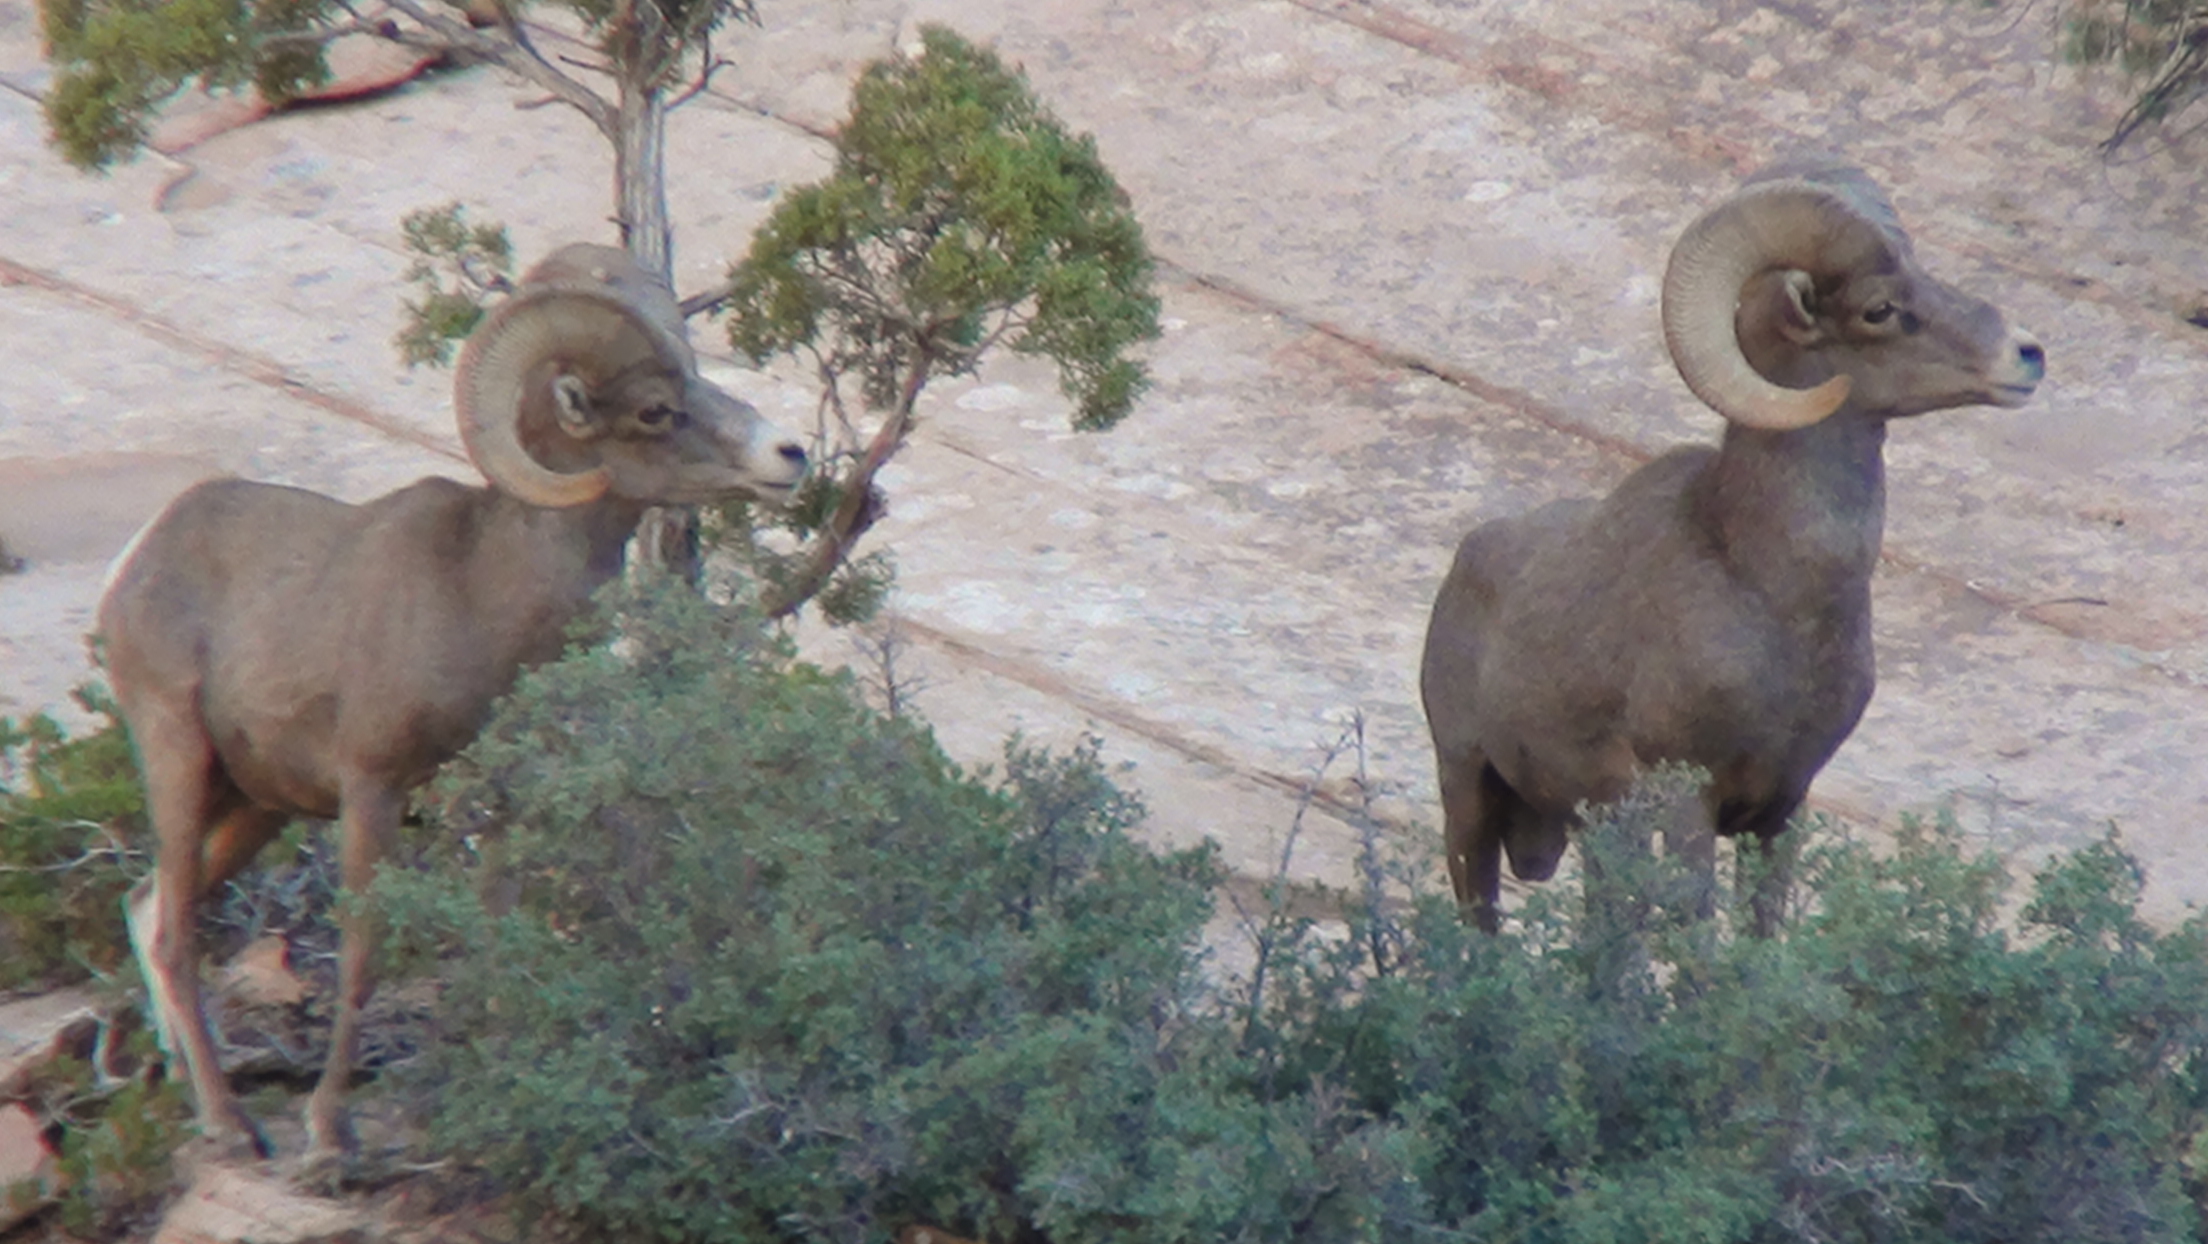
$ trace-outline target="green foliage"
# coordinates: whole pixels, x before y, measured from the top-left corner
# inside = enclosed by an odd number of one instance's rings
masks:
[[[103,1076],[86,1060],[63,1056],[40,1066],[23,1090],[24,1102],[50,1130],[59,1130],[56,1171],[60,1191],[54,1213],[70,1239],[117,1240],[148,1227],[174,1186],[173,1153],[191,1134],[192,1110],[183,1082],[141,1076],[113,1079]],[[157,1060],[150,1032],[133,1032],[125,1049],[110,1056],[143,1068]]]
[[[512,291],[513,257],[510,239],[502,223],[471,223],[462,204],[453,202],[437,208],[419,209],[401,221],[406,247],[415,256],[403,279],[421,291],[421,300],[405,299],[406,322],[394,342],[408,366],[449,366],[457,342],[464,340],[484,316],[486,298]]]
[[[929,375],[967,373],[995,343],[1056,361],[1079,428],[1106,429],[1124,417],[1143,384],[1143,369],[1124,352],[1158,333],[1149,256],[1138,224],[1088,136],[1071,136],[1034,98],[1023,76],[943,27],[927,26],[922,55],[875,63],[855,89],[850,118],[836,136],[836,169],[828,180],[786,195],[733,273],[730,336],[735,349],[756,361],[799,350],[811,352],[830,376],[857,375],[867,400],[878,409],[897,409]]]
[[[1599,816],[1582,843],[1604,862],[1595,896],[1549,886],[1496,938],[1466,929],[1452,903],[1350,901],[1347,927],[1275,913],[1265,982],[1221,992],[1193,950],[1216,871],[1208,852],[1154,855],[1127,836],[1142,812],[1104,772],[1093,740],[1066,757],[1009,744],[1001,773],[962,773],[912,720],[868,711],[847,680],[801,664],[751,616],[664,591],[614,601],[622,641],[533,673],[437,790],[459,868],[385,874],[378,891],[401,953],[443,975],[438,1039],[416,1069],[439,1153],[479,1163],[531,1208],[582,1229],[681,1241],[876,1243],[917,1222],[996,1242],[1511,1240],[1534,1244],[2199,1240],[2208,1224],[2208,924],[2157,932],[2138,918],[2140,873],[2114,836],[2047,867],[2018,906],[1998,862],[1968,853],[1948,823],[1908,824],[1886,852],[1813,828],[1796,866],[1805,909],[1780,938],[1747,938],[1745,902],[1721,874],[1717,920],[1691,920],[1700,882],[1650,846],[1694,783],[1670,773]]]
[[[2083,64],[2115,64],[2140,87],[2141,91],[2102,147],[2111,152],[2145,128],[2162,126],[2208,91],[2208,7],[2195,0],[2067,0],[2060,11],[2062,53],[2069,62]]]
[[[137,0],[40,0],[41,19],[56,77],[43,105],[55,143],[73,164],[95,170],[132,155],[146,141],[153,116],[160,106],[194,81],[216,90],[254,89],[278,103],[329,80],[317,28],[326,27],[338,7],[327,0],[174,0],[156,4]]]
[[[743,577],[756,584],[763,598],[793,604],[810,602],[830,625],[849,625],[873,620],[895,583],[895,563],[890,553],[880,550],[853,557],[846,551],[825,577],[816,581],[813,574],[823,541],[830,538],[838,508],[853,481],[835,471],[833,455],[814,454],[815,463],[830,462],[811,471],[786,509],[765,510],[744,499],[733,500],[705,513],[704,543],[731,558]]]
[[[131,845],[145,836],[142,794],[128,737],[103,690],[89,685],[74,694],[82,708],[106,717],[106,724],[89,735],[71,740],[51,717],[41,714],[23,722],[0,718],[0,991],[49,986],[116,969],[129,954],[119,898],[148,867]]]
[[[438,1152],[482,1164],[535,1210],[572,1220],[593,1236],[705,1241],[878,1241],[916,1221],[988,1238],[1072,1241],[1377,1240],[1382,1208],[1412,1196],[1401,1139],[1320,1091],[1269,1103],[1248,1092],[1223,1027],[1204,1021],[1194,947],[1217,868],[1208,849],[1156,856],[1127,837],[1142,809],[1108,780],[1093,740],[1065,756],[1010,743],[1001,773],[963,773],[914,724],[866,709],[847,679],[800,664],[755,620],[664,589],[617,601],[621,651],[587,650],[529,676],[439,786],[435,800],[476,845],[462,869],[423,874],[388,868],[377,889],[398,952],[415,962],[442,957],[441,1032],[416,1074],[435,1110],[430,1139]]]
[[[770,613],[781,617],[818,594],[832,621],[866,617],[886,582],[886,566],[848,563],[849,550],[880,510],[872,479],[908,436],[921,390],[936,376],[972,373],[997,346],[1055,361],[1078,430],[1108,429],[1126,416],[1147,380],[1130,350],[1158,334],[1151,261],[1140,227],[1088,135],[1072,136],[1035,98],[1023,76],[941,26],[922,27],[923,52],[872,64],[855,87],[850,117],[835,137],[836,168],[827,180],[789,193],[755,234],[748,256],[733,270],[725,309],[732,346],[757,364],[783,354],[807,354],[818,370],[843,435],[825,425],[815,449],[815,482],[783,525],[806,546],[791,554],[732,514],[730,546],[767,590]],[[885,416],[869,445],[859,446],[844,411],[841,384],[854,377],[867,404]]]
[[[566,0],[604,50],[617,73],[631,81],[662,90],[677,85],[684,53],[702,47],[710,60],[708,43],[712,35],[732,20],[740,24],[760,25],[754,0],[646,0],[642,3],[624,3],[620,0]]]
[[[1678,868],[1644,855],[1650,827],[1621,816],[1597,828],[1618,861],[1641,851],[1642,867],[1605,873],[1646,909],[1637,934],[1645,957],[1618,954],[1548,893],[1531,904],[1520,928],[1491,939],[1464,930],[1450,905],[1428,901],[1407,916],[1403,958],[1377,977],[1360,967],[1356,941],[1309,946],[1284,972],[1263,1042],[1279,1083],[1339,1082],[1359,1108],[1416,1134],[1436,1228],[1528,1242],[1860,1240],[1933,1242],[2198,1240],[2203,1232],[2200,1138],[2208,1121],[2208,931],[2198,919],[2160,936],[2137,920],[2138,870],[2112,838],[2047,868],[2013,933],[2003,927],[2006,881],[1997,863],[1965,854],[1951,828],[1908,826],[1889,858],[1851,842],[1819,841],[1804,852],[1800,880],[1814,901],[1799,926],[1773,941],[1729,936],[1726,925],[1670,921],[1649,896],[1683,893]]]

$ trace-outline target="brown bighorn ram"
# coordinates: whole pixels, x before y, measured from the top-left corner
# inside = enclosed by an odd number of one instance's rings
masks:
[[[774,505],[786,500],[805,474],[805,451],[746,405],[699,377],[674,297],[614,248],[577,244],[549,256],[467,339],[456,374],[455,409],[463,441],[490,488],[429,478],[357,507],[303,490],[233,479],[205,483],[181,495],[119,556],[97,617],[115,695],[135,740],[158,844],[157,872],[127,900],[131,931],[166,1047],[185,1062],[205,1128],[239,1134],[266,1155],[268,1141],[236,1101],[220,1069],[201,1005],[194,918],[198,900],[240,870],[294,815],[339,819],[343,884],[355,893],[366,887],[398,828],[408,792],[466,744],[523,667],[558,655],[571,618],[622,566],[625,545],[648,505],[708,502],[746,493]],[[357,914],[344,925],[339,1002],[326,1066],[306,1111],[311,1149],[323,1155],[351,1144],[342,1106],[369,989],[370,932]]]
[[[1880,548],[1884,510],[1883,447],[1889,419],[1971,404],[2022,405],[2044,375],[2042,348],[1993,307],[1934,279],[1918,265],[1889,200],[1862,172],[1820,161],[1774,167],[1688,227],[1672,254],[1662,293],[1665,340],[1686,386],[1728,421],[1721,447],[1677,448],[1634,472],[1606,498],[1562,501],[1475,528],[1462,542],[1433,607],[1421,671],[1422,696],[1437,750],[1449,875],[1466,914],[1492,933],[1499,923],[1499,854],[1528,881],[1552,875],[1581,801],[1614,801],[1645,766],[1684,760],[1712,774],[1685,848],[1706,869],[1716,835],[1756,835],[1766,853],[1870,700],[1874,683],[1870,580]],[[1754,897],[1756,928],[1768,934],[1778,918],[1787,879],[1773,872]]]

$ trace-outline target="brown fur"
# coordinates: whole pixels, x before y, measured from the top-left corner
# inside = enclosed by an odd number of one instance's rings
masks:
[[[265,1155],[268,1146],[223,1079],[200,1005],[194,915],[197,902],[244,867],[293,815],[338,818],[344,887],[363,891],[396,833],[408,792],[468,742],[523,667],[558,655],[569,623],[594,590],[621,571],[624,547],[647,505],[786,488],[802,470],[803,451],[770,435],[754,410],[692,376],[621,376],[585,399],[598,434],[545,455],[609,468],[611,488],[600,500],[566,509],[536,508],[498,490],[429,478],[359,506],[293,488],[230,479],[202,484],[176,499],[122,555],[98,613],[108,672],[139,754],[159,848],[155,878],[130,898],[132,931],[170,1054],[183,1059],[206,1126],[243,1136]],[[341,1106],[369,990],[370,929],[357,914],[345,924],[339,1002],[326,1068],[307,1110],[311,1143],[318,1152],[348,1145]],[[552,378],[547,370],[526,399],[522,418],[548,428]],[[626,263],[606,248],[569,248],[600,263]]]
[[[1501,857],[1525,880],[1547,879],[1563,853],[1578,803],[1617,800],[1640,771],[1666,760],[1693,763],[1711,772],[1700,815],[1702,841],[1684,844],[1701,863],[1710,860],[1709,835],[1754,835],[1768,849],[1868,704],[1875,681],[1869,585],[1880,547],[1884,509],[1883,447],[1888,419],[1974,403],[2020,404],[2043,367],[2038,344],[2010,329],[1997,309],[1937,281],[1917,266],[1882,194],[1855,170],[1820,165],[1774,169],[1771,176],[1806,176],[1844,188],[1890,233],[1890,254],[1874,270],[1812,274],[1805,284],[1775,271],[1749,282],[1735,324],[1747,359],[1767,380],[1802,389],[1841,373],[1853,379],[1848,402],[1819,424],[1779,433],[1729,425],[1720,447],[1678,448],[1637,470],[1604,499],[1563,501],[1479,526],[1464,538],[1433,606],[1421,671],[1422,695],[1436,747],[1451,881],[1467,915],[1492,932],[1498,925]],[[1774,925],[1787,879],[1777,874],[1755,901],[1758,928]],[[1872,324],[1864,313],[1891,304]]]

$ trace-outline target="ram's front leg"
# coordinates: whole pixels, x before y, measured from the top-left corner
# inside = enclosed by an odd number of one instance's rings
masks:
[[[1791,903],[1793,866],[1799,847],[1798,837],[1782,831],[1768,836],[1755,834],[1752,849],[1749,837],[1742,837],[1736,849],[1738,875],[1754,875],[1750,896],[1753,935],[1759,938],[1771,938],[1785,924]]]
[[[1499,903],[1502,829],[1488,807],[1481,785],[1487,767],[1484,755],[1476,750],[1442,772],[1440,784],[1444,813],[1444,844],[1448,869],[1461,914],[1484,932],[1494,934],[1501,928]]]
[[[346,899],[342,918],[339,989],[326,1066],[305,1110],[311,1160],[322,1161],[350,1154],[356,1146],[344,1104],[359,1046],[363,1012],[374,988],[370,966],[379,927],[366,895],[378,868],[395,843],[404,807],[405,793],[392,784],[368,779],[348,781],[341,793],[340,837],[341,877]]]

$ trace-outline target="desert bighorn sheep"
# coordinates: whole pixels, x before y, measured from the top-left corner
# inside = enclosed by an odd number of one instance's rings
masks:
[[[1716,835],[1755,834],[1767,855],[1819,771],[1858,722],[1875,685],[1869,583],[1880,550],[1884,508],[1882,448],[1889,419],[1971,404],[2022,405],[2044,375],[2043,349],[1992,306],[1936,280],[1919,266],[1888,198],[1860,171],[1819,161],[1776,166],[1690,225],[1674,249],[1662,288],[1665,342],[1687,387],[1728,421],[1721,447],[1678,448],[1635,471],[1605,498],[1566,500],[1476,527],[1462,542],[1433,607],[1421,669],[1422,696],[1437,751],[1450,879],[1467,915],[1492,932],[1499,922],[1499,853],[1524,880],[1551,876],[1580,802],[1616,800],[1642,768],[1675,759],[1711,773],[1688,850],[1706,867]],[[1767,934],[1777,919],[1786,879],[1777,876],[1755,894],[1755,925]]]
[[[490,488],[429,478],[359,506],[291,488],[231,479],[200,484],[171,503],[119,556],[97,615],[109,678],[136,745],[158,843],[156,873],[127,900],[131,932],[165,1044],[184,1061],[206,1129],[237,1133],[266,1155],[269,1145],[226,1084],[201,1007],[194,918],[199,899],[236,873],[295,815],[339,819],[342,883],[354,892],[366,887],[398,828],[408,792],[466,744],[522,667],[556,657],[577,610],[621,568],[625,546],[646,507],[750,496],[783,504],[806,472],[805,450],[746,404],[700,378],[675,298],[616,248],[575,244],[547,257],[467,339],[455,377],[455,412],[464,443]],[[339,998],[327,1063],[306,1111],[311,1149],[326,1154],[350,1144],[342,1104],[369,990],[369,932],[357,914],[344,923]]]

